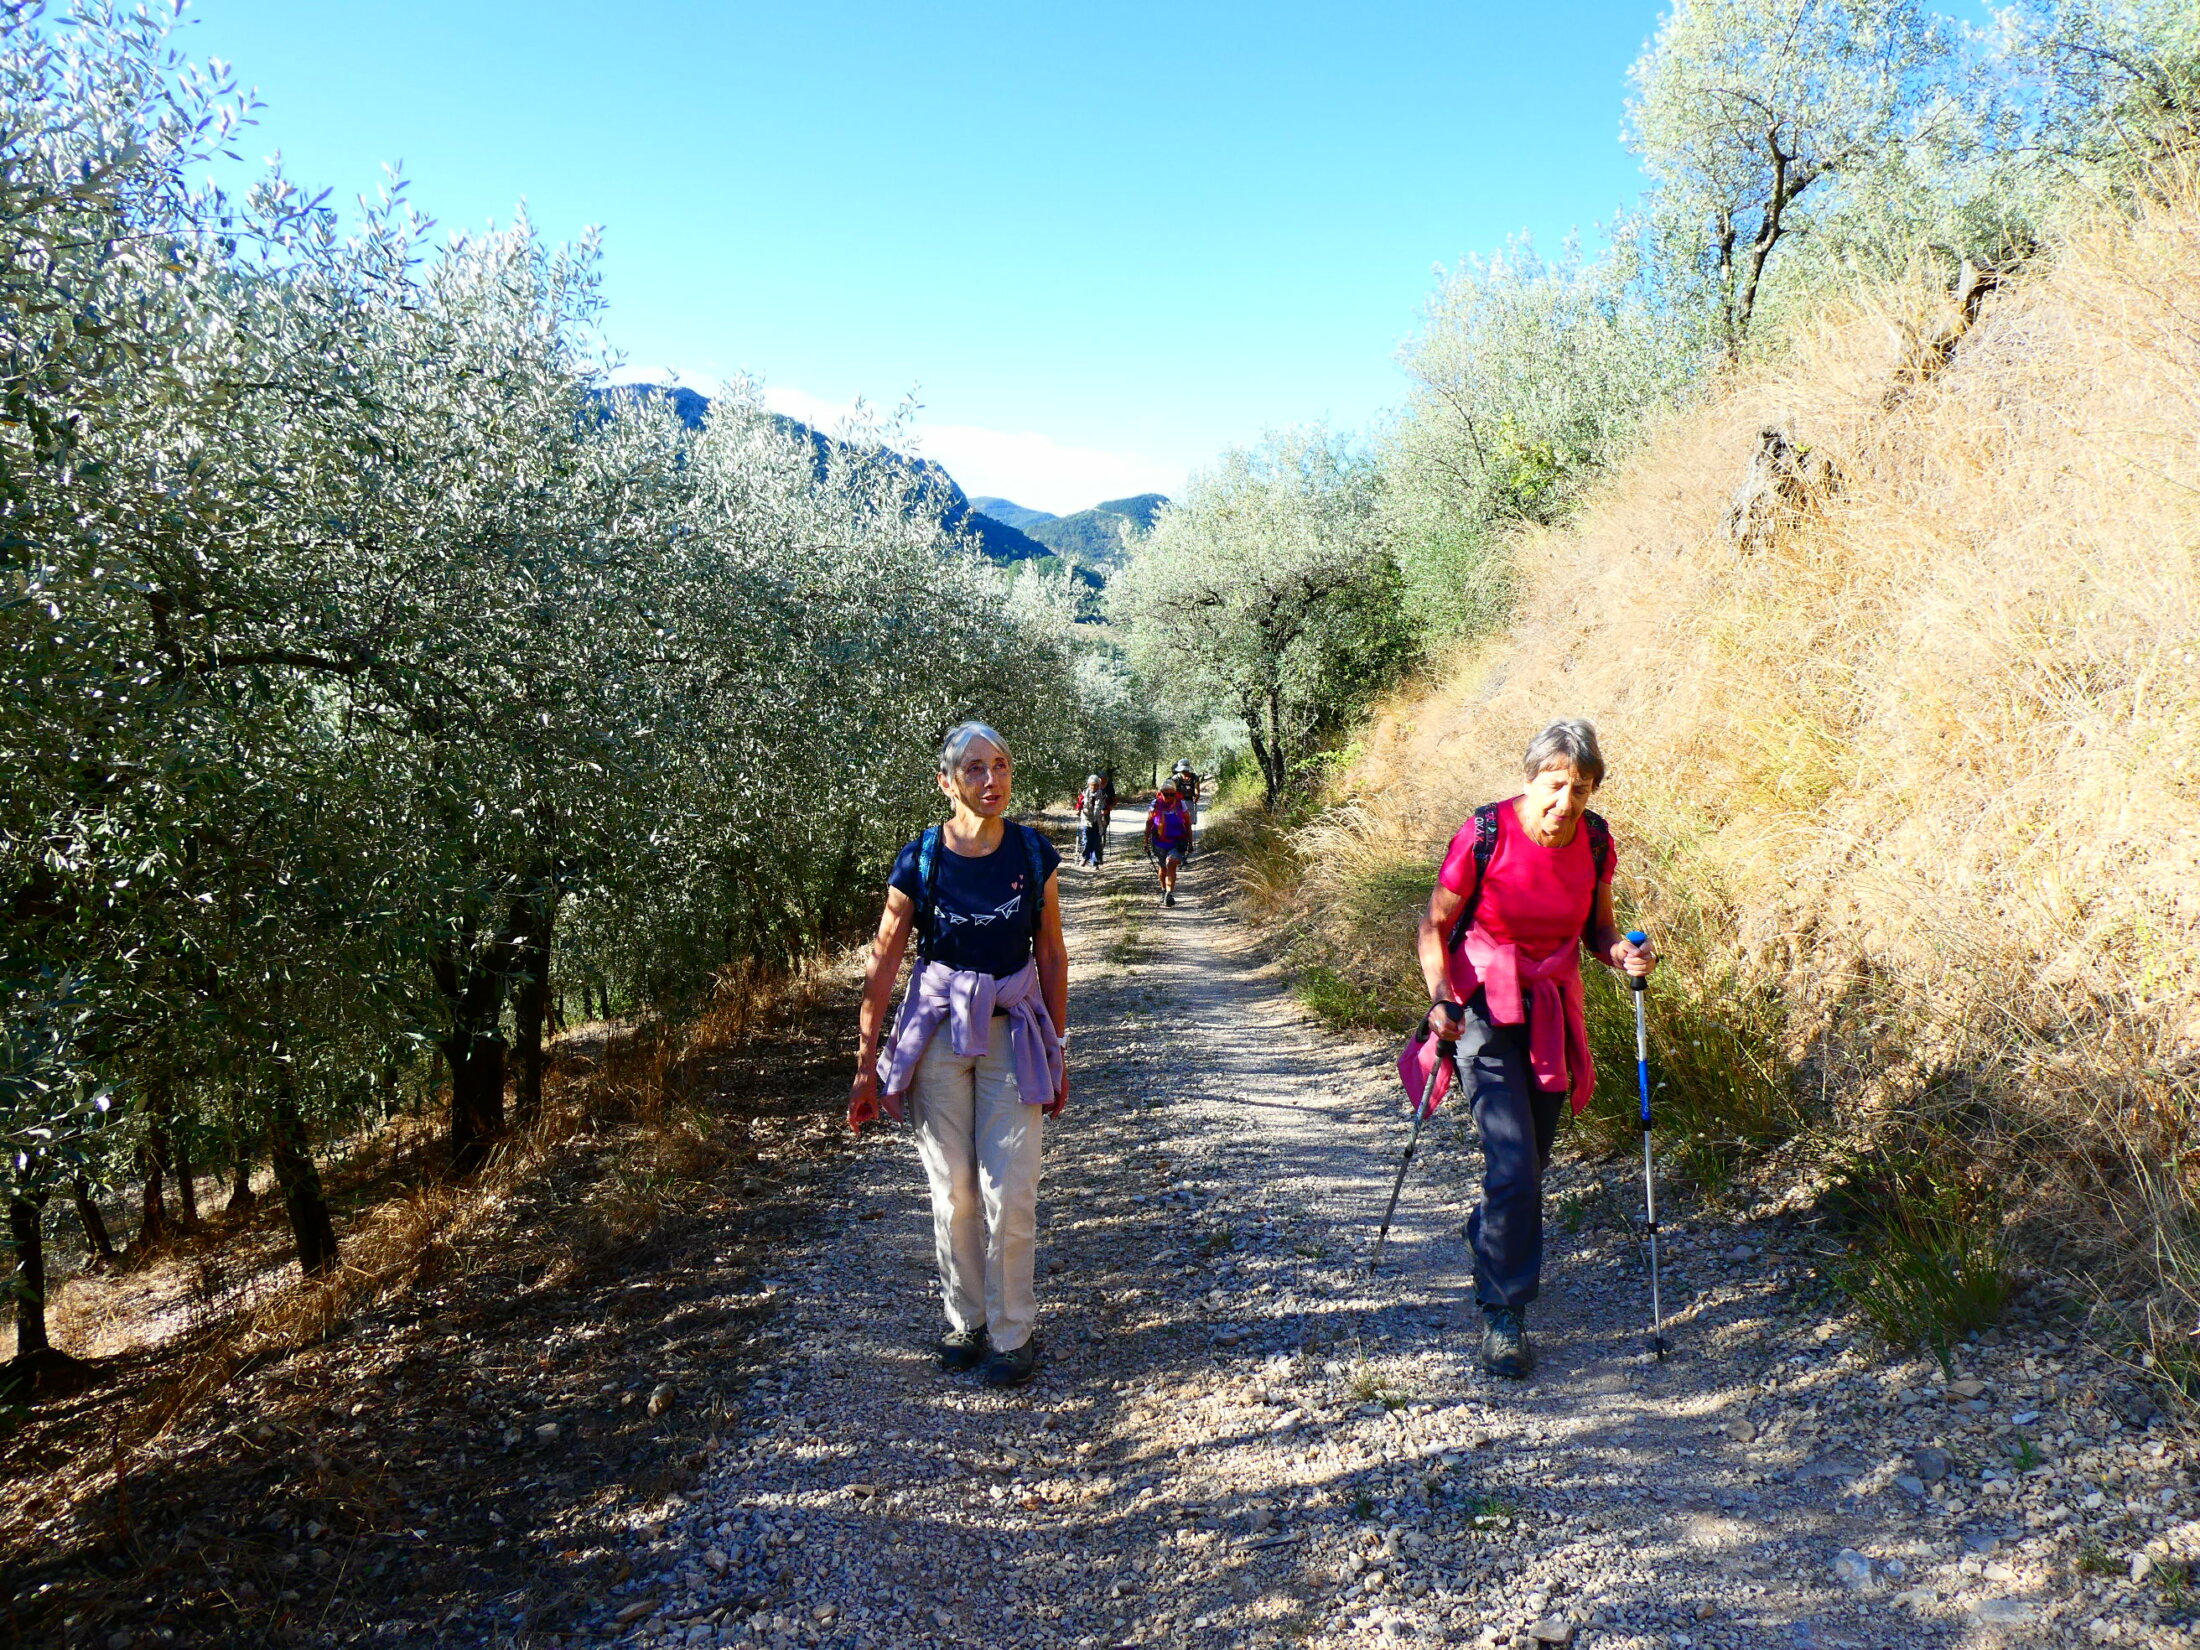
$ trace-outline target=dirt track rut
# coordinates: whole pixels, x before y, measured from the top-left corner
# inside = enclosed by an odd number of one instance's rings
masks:
[[[1439,1122],[1405,1192],[1382,1276],[1365,1259],[1405,1131],[1386,1050],[1314,1026],[1223,906],[1220,867],[1194,860],[1177,909],[1162,911],[1120,819],[1115,860],[1098,875],[1064,867],[1073,960],[1074,1101],[1050,1134],[1041,1216],[1043,1374],[1007,1396],[934,1371],[924,1349],[939,1326],[922,1180],[907,1138],[888,1131],[863,1148],[765,1282],[780,1303],[776,1347],[697,1489],[644,1531],[633,1576],[581,1633],[668,1644],[1113,1646],[1581,1643],[1603,1646],[1894,1646],[2052,1642],[2092,1608],[2057,1599],[2052,1544],[1957,1437],[1946,1477],[1926,1485],[1913,1455],[1963,1421],[1984,1437],[2009,1432],[2000,1387],[1967,1401],[1924,1366],[1868,1359],[1801,1289],[1810,1240],[1775,1219],[1747,1231],[1675,1223],[1673,1360],[1648,1360],[1633,1165],[1563,1162],[1554,1174],[1547,1296],[1530,1316],[1543,1367],[1528,1384],[1492,1382],[1473,1361],[1477,1326],[1459,1233],[1479,1159],[1456,1116]]]

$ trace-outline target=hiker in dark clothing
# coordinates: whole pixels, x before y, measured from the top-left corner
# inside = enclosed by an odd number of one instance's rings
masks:
[[[1187,759],[1179,759],[1174,765],[1172,779],[1185,811],[1189,827],[1185,840],[1183,858],[1188,860],[1192,855],[1199,817],[1199,805],[1202,780]]]
[[[1080,818],[1080,855],[1082,864],[1089,868],[1099,868],[1103,862],[1112,809],[1112,800],[1099,773],[1090,776],[1077,804]]]

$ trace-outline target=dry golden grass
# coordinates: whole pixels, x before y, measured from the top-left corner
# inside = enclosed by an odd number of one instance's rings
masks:
[[[2200,458],[2200,187],[2188,176],[2060,247],[2052,271],[1994,294],[1946,371],[1897,395],[1901,365],[1949,321],[1950,300],[1922,285],[1833,310],[1780,361],[1669,420],[1570,528],[1527,536],[1516,547],[1523,590],[1512,631],[1463,654],[1439,686],[1384,713],[1338,809],[1299,838],[1309,876],[1300,907],[1349,949],[1379,950],[1345,920],[1358,890],[1408,864],[1426,870],[1467,810],[1517,787],[1517,753],[1554,716],[1593,717],[1613,766],[1601,803],[1621,842],[1622,912],[1655,930],[1681,965],[1662,988],[1713,1017],[1725,992],[1770,988],[1788,1080],[1860,1128],[1951,1128],[2010,1181],[2034,1251],[2098,1266],[2113,1256],[2170,1266],[2160,1177],[2168,1164],[2182,1210],[2200,1066]],[[1830,461],[1833,474],[1753,548],[1737,546],[1722,521],[1769,426]]]
[[[479,1175],[455,1184],[438,1179],[407,1185],[363,1210],[342,1232],[340,1266],[326,1278],[300,1279],[286,1250],[263,1257],[266,1270],[241,1303],[206,1323],[153,1402],[130,1419],[132,1441],[154,1438],[196,1410],[247,1362],[324,1338],[357,1313],[403,1290],[431,1281],[443,1266],[471,1264],[467,1252],[499,1223],[514,1192],[540,1178],[577,1137],[615,1128],[623,1138],[615,1169],[590,1187],[566,1221],[571,1254],[555,1284],[633,1249],[724,1163],[726,1153],[701,1102],[714,1083],[714,1066],[758,1037],[804,1014],[833,989],[846,960],[817,959],[790,973],[743,967],[729,968],[695,1018],[683,1024],[585,1027],[556,1053],[542,1117],[505,1137]],[[364,1157],[390,1159],[436,1152],[441,1122],[396,1118],[358,1149]]]

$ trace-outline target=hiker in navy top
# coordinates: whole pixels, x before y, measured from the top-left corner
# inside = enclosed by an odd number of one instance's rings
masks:
[[[1058,905],[1058,854],[1040,833],[1007,818],[1013,765],[1004,737],[983,723],[967,722],[950,731],[939,754],[939,785],[953,804],[953,818],[922,833],[896,860],[869,963],[859,1019],[858,1067],[847,1111],[852,1131],[877,1120],[882,1110],[899,1122],[907,1097],[932,1194],[935,1246],[949,1328],[937,1347],[943,1368],[956,1372],[979,1367],[989,1385],[1020,1386],[1037,1370],[1034,1258],[1043,1121],[1066,1106],[1067,959]],[[918,938],[918,959],[891,1037],[882,1042],[887,1006],[911,935]]]
[[[936,936],[925,956],[954,970],[977,970],[1003,979],[1033,962],[1030,931],[1033,902],[1044,900],[1046,883],[1032,887],[1031,867],[1022,842],[1008,840],[1013,833],[1004,830],[998,847],[980,857],[969,857],[943,842],[934,878]],[[918,862],[922,837],[904,846],[889,877],[889,887],[904,894],[914,906],[922,902]],[[1034,831],[1036,851],[1046,879],[1052,878],[1061,860],[1052,843]]]

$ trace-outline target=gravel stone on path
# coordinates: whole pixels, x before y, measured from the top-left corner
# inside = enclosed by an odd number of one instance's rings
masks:
[[[1957,1372],[1876,1354],[1810,1279],[1823,1242],[1779,1206],[1717,1221],[1682,1207],[1668,1223],[1672,1358],[1652,1362],[1629,1166],[1562,1159],[1553,1172],[1545,1298],[1529,1315],[1543,1364],[1529,1383],[1493,1382],[1474,1360],[1479,1323],[1459,1234],[1480,1161],[1459,1115],[1441,1113],[1407,1184],[1380,1276],[1366,1262],[1405,1133],[1388,1051],[1314,1026],[1225,906],[1222,868],[1195,858],[1173,910],[1161,911],[1126,812],[1106,870],[1062,869],[1076,1031],[1072,1105],[1050,1128],[1041,1216],[1042,1374],[1005,1395],[936,1371],[927,1348],[940,1327],[923,1178],[903,1132],[877,1134],[818,1196],[811,1224],[774,1267],[779,1353],[757,1373],[690,1493],[669,1496],[627,1538],[631,1574],[564,1643],[669,1646],[1312,1646],[1875,1647],[2195,1643],[2182,1579],[2200,1551],[2189,1447],[2107,1357],[2026,1315],[1956,1354]]]

